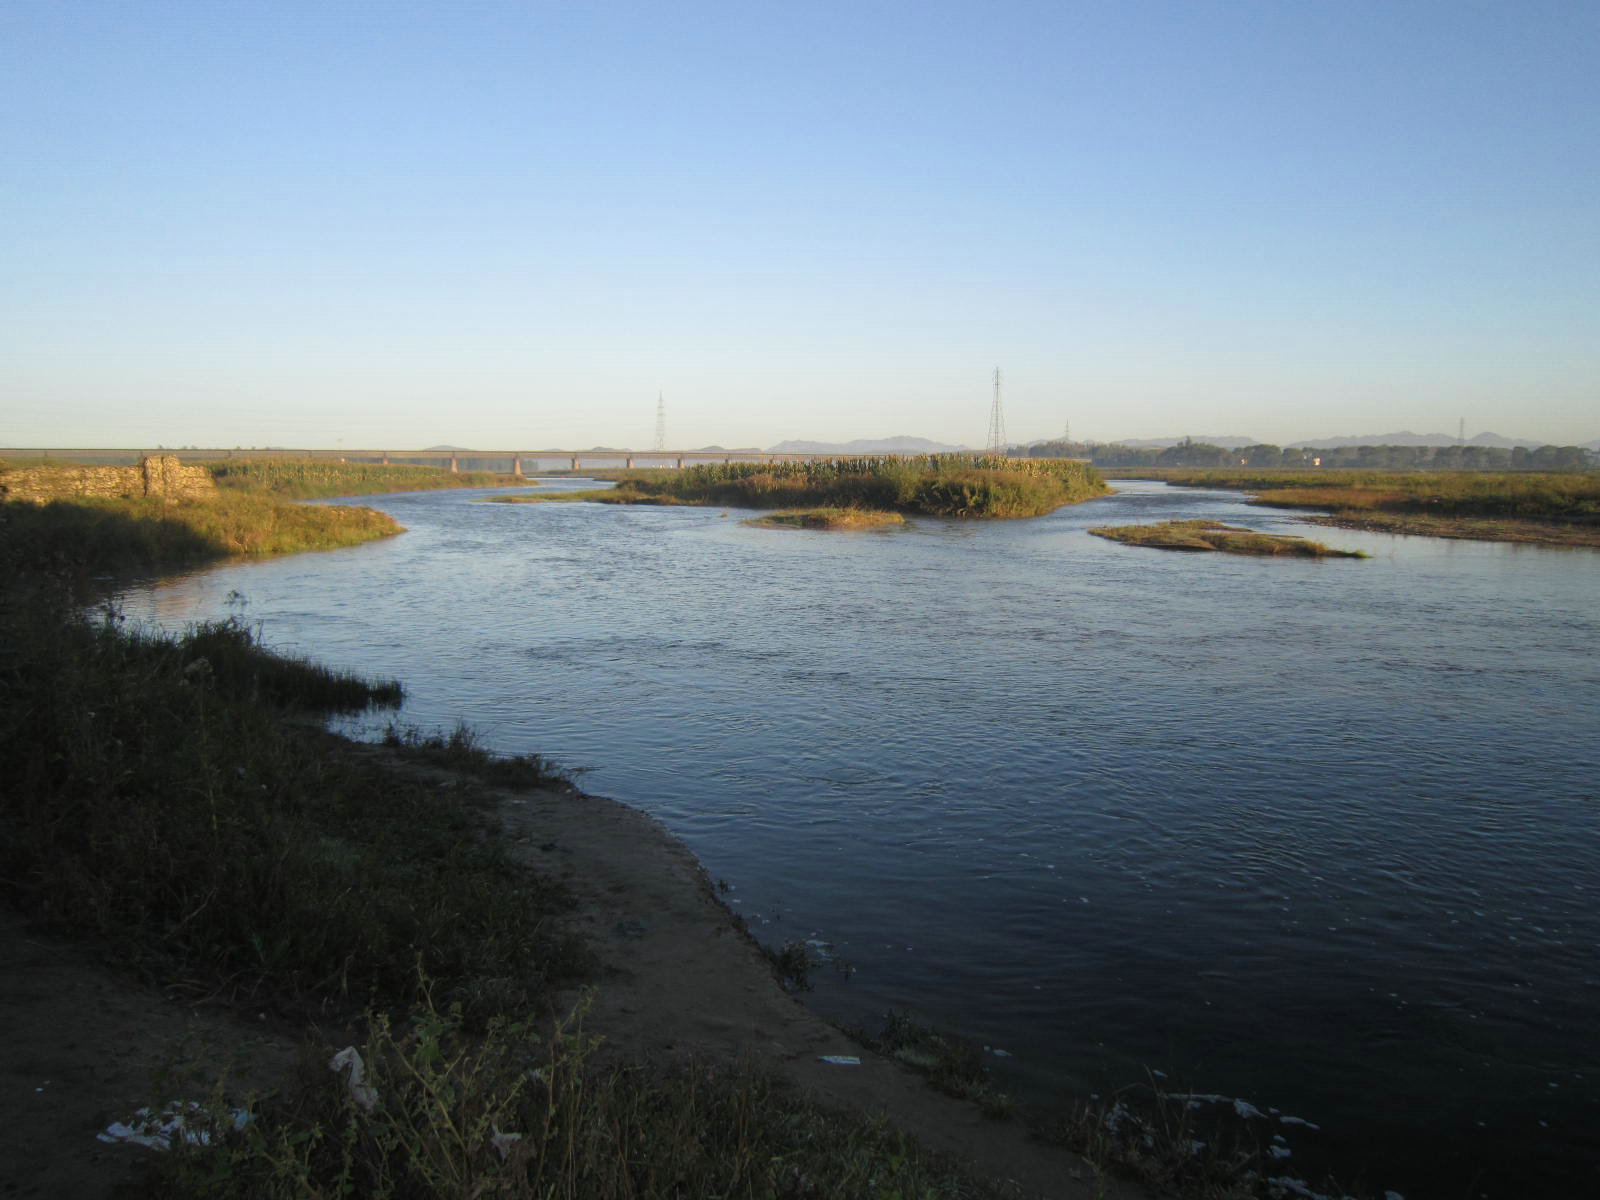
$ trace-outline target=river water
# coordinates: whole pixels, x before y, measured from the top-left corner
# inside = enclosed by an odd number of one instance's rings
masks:
[[[482,491],[372,497],[411,532],[355,549],[216,568],[132,589],[127,615],[166,626],[233,613],[261,623],[267,644],[407,684],[403,722],[431,729],[466,721],[493,747],[587,768],[583,787],[648,809],[688,842],[762,940],[816,939],[855,973],[820,972],[811,1002],[832,1016],[867,1025],[892,1006],[979,1038],[1012,1088],[1097,1093],[1136,1078],[1239,1100],[1320,1126],[1274,1122],[1288,1175],[1331,1161],[1345,1178],[1419,1197],[1600,1195],[1600,657],[1600,553],[1308,529],[1232,494],[1121,480],[1119,494],[1028,521],[977,523],[915,518],[905,528],[848,535],[753,529],[738,509],[475,504]],[[1372,560],[1285,561],[1163,553],[1088,537],[1087,526],[1202,516],[1313,534]]]

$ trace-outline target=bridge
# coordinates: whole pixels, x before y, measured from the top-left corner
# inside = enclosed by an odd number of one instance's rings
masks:
[[[878,454],[768,452],[755,449],[633,450],[599,447],[583,450],[551,449],[521,450],[452,448],[422,450],[338,449],[148,448],[0,448],[0,458],[53,458],[81,462],[116,464],[136,463],[148,455],[167,455],[191,462],[231,459],[318,459],[379,464],[432,465],[447,467],[450,471],[485,470],[521,475],[542,470],[595,468],[682,467],[696,462],[750,462],[769,463],[887,456]]]

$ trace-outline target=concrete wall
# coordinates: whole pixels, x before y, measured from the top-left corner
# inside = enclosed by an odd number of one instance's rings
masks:
[[[109,498],[161,497],[171,503],[183,499],[203,498],[217,494],[216,485],[209,471],[203,467],[186,465],[174,456],[149,456],[134,466],[42,466],[0,471],[0,499],[43,503],[51,500],[92,497]]]

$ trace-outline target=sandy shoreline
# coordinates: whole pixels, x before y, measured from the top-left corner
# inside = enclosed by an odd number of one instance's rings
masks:
[[[620,802],[563,789],[494,790],[501,829],[519,859],[567,882],[578,902],[570,926],[588,942],[600,965],[584,1029],[603,1038],[601,1052],[652,1063],[688,1057],[703,1063],[754,1064],[834,1108],[887,1119],[934,1151],[966,1163],[973,1174],[1019,1197],[1139,1196],[1143,1190],[1102,1177],[1075,1155],[1032,1141],[1018,1122],[987,1119],[975,1105],[941,1095],[905,1067],[858,1045],[780,988],[762,951],[718,898],[705,872],[689,850],[653,818]],[[183,996],[181,988],[144,988],[105,964],[94,948],[32,933],[23,919],[7,913],[0,918],[0,1000],[13,1034],[0,1045],[0,1083],[9,1099],[0,1127],[0,1174],[8,1196],[113,1197],[137,1176],[144,1149],[98,1143],[95,1134],[149,1099],[158,1075],[166,1089],[187,1088],[185,1099],[204,1096],[223,1075],[236,1094],[269,1090],[291,1070],[309,1030]],[[386,757],[381,768],[437,771],[441,782],[482,786],[432,767],[407,767],[382,747],[349,744],[349,753]],[[829,1065],[822,1055],[856,1055],[860,1066]],[[580,1002],[574,991],[561,998],[567,1008]]]

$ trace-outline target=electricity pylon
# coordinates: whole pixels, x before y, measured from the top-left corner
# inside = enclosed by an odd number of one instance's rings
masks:
[[[663,395],[658,391],[658,398],[653,449],[657,451],[664,451],[666,443],[666,428]]]
[[[1006,457],[1007,445],[1001,398],[1001,370],[997,367],[994,372],[993,381],[993,399],[990,417],[986,452],[996,457]]]

